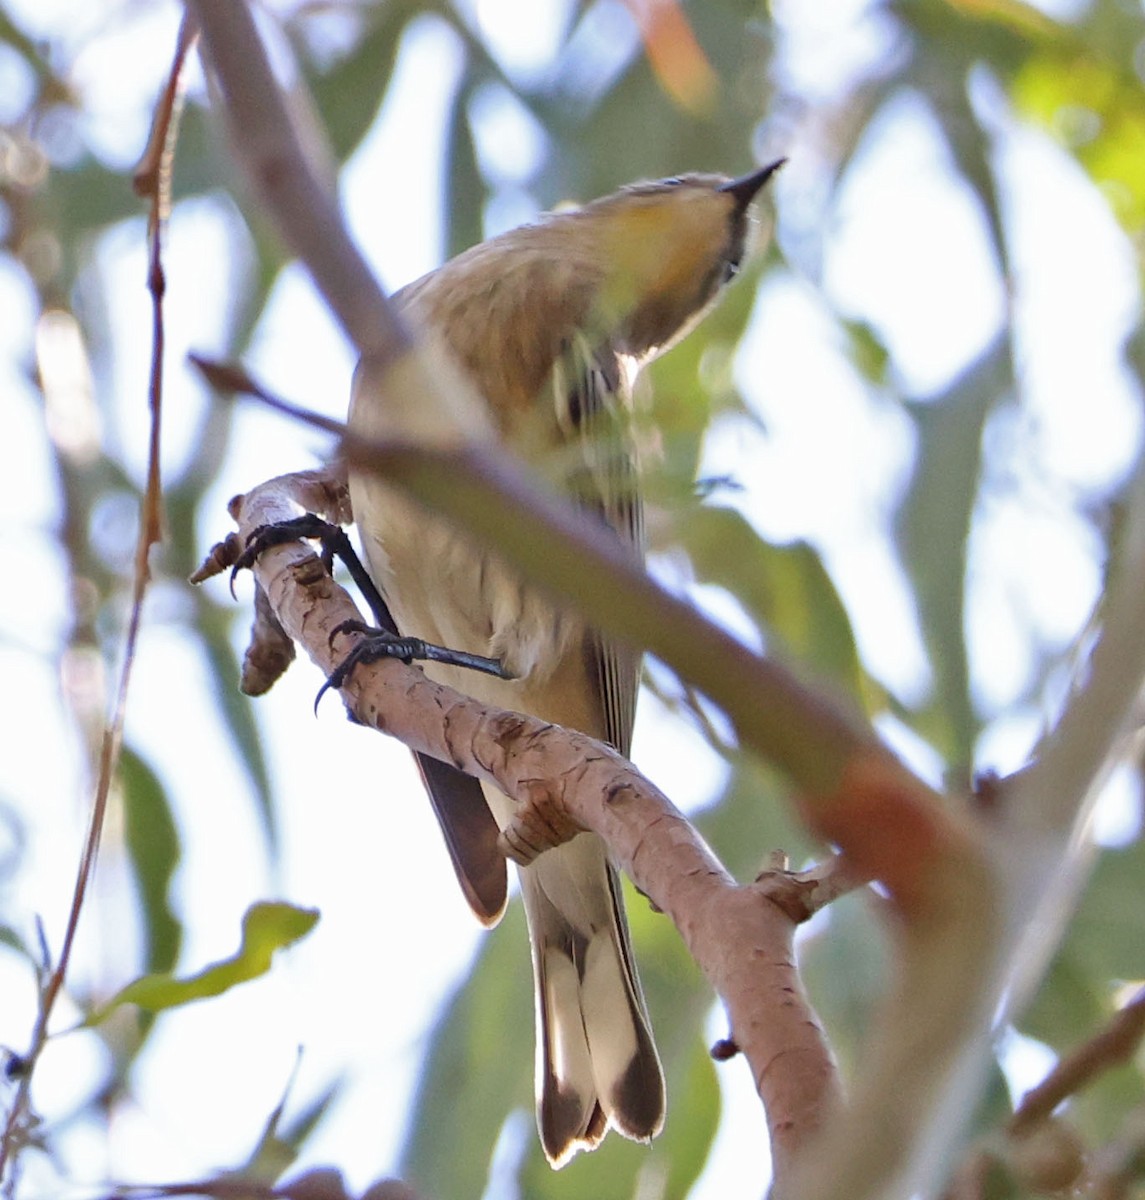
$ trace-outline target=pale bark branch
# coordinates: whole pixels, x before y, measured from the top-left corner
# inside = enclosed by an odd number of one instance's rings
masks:
[[[840,1104],[837,1074],[821,1029],[804,994],[794,962],[793,938],[796,925],[810,910],[798,893],[820,885],[781,872],[767,873],[751,885],[738,887],[692,826],[664,796],[612,749],[578,732],[484,705],[428,679],[417,666],[391,660],[358,666],[341,691],[357,720],[494,784],[518,802],[520,815],[505,840],[506,847],[543,849],[552,830],[592,829],[605,839],[615,860],[653,904],[675,922],[694,958],[728,1009],[733,1039],[749,1063],[768,1117],[777,1176],[787,1171],[797,1152]],[[341,623],[360,616],[351,599],[304,544],[290,543],[265,550],[253,570],[283,630],[299,641],[322,672],[329,676],[359,635],[330,635]],[[292,518],[319,472],[270,480],[232,503],[242,543],[256,527]],[[212,553],[213,570],[225,565],[226,556]]]

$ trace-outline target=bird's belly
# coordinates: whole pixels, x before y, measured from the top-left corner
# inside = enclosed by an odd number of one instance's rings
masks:
[[[370,573],[383,592],[401,633],[445,646],[497,658],[516,679],[542,683],[585,639],[583,622],[528,585],[498,557],[397,491],[377,480],[351,474],[351,499]],[[474,687],[461,683],[461,690],[474,694]]]

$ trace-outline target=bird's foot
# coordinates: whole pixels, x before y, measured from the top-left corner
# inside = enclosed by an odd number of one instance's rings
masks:
[[[394,657],[408,664],[414,661],[432,661],[476,671],[502,678],[512,678],[498,659],[451,649],[413,637],[407,637],[357,621],[340,622],[330,633],[331,643],[335,636],[356,633],[365,635],[350,651],[328,678],[315,699],[315,709],[326,691],[340,689],[358,665]]]
[[[304,514],[296,518],[255,529],[232,567],[231,584],[238,572],[251,567],[261,553],[274,546],[300,540],[317,540],[322,546],[321,560],[329,571],[336,557],[344,563],[375,618],[375,627],[356,621],[343,622],[330,633],[331,642],[337,634],[357,633],[365,634],[326,681],[315,699],[315,707],[328,690],[340,688],[359,664],[386,658],[396,658],[408,663],[414,661],[434,661],[504,678],[512,678],[498,659],[452,649],[401,634],[384,598],[372,579],[343,529],[313,514]]]
[[[371,610],[379,626],[396,634],[397,630],[387,606],[343,528],[312,513],[305,513],[290,520],[259,526],[249,535],[244,549],[234,562],[231,571],[231,589],[233,594],[235,578],[240,571],[251,568],[260,555],[268,549],[294,541],[311,540],[318,541],[322,548],[321,560],[328,570],[332,570],[334,558],[341,559]]]

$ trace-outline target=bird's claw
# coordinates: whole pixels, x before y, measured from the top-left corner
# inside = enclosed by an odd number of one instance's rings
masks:
[[[261,554],[272,547],[306,539],[316,539],[322,543],[321,560],[329,571],[332,565],[334,553],[333,544],[338,535],[345,536],[340,527],[324,520],[315,514],[307,513],[289,520],[262,525],[255,528],[248,537],[244,548],[232,565],[229,580],[231,595],[235,596],[235,577],[243,570],[251,569]]]

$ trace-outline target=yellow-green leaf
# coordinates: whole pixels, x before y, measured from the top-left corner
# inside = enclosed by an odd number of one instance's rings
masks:
[[[318,910],[301,908],[282,902],[264,902],[252,905],[243,917],[241,944],[235,955],[210,965],[194,975],[181,979],[167,973],[145,975],[129,984],[107,1003],[93,1012],[84,1023],[87,1027],[99,1024],[116,1008],[129,1003],[152,1012],[175,1007],[220,994],[237,985],[261,976],[269,970],[274,953],[306,936],[318,921]]]

